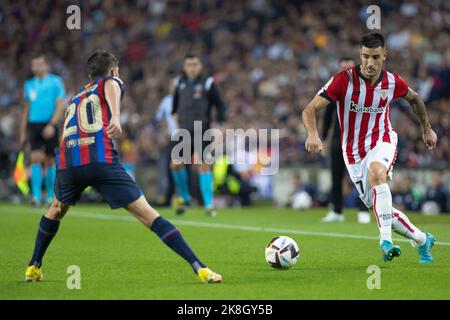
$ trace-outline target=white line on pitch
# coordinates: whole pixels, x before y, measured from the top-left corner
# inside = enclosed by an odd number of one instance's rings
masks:
[[[251,226],[228,224],[214,223],[195,221],[178,220],[174,219],[170,221],[176,225],[181,225],[199,227],[224,229],[248,231],[261,232],[271,232],[280,234],[285,233],[295,234],[309,236],[317,236],[339,238],[359,239],[374,240],[378,240],[379,238],[375,236],[356,235],[352,234],[323,232],[309,231],[304,231],[292,229],[275,228],[271,228]],[[88,212],[83,212],[72,210],[67,214],[70,216],[84,217],[88,218],[104,220],[110,220],[127,221],[138,222],[133,216],[120,216],[103,214]],[[402,242],[411,242],[408,239],[394,238],[395,241]],[[435,244],[446,246],[450,246],[450,242],[438,242]]]

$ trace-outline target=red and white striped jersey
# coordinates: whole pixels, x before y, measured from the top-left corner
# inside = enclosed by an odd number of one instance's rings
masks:
[[[404,80],[396,74],[385,71],[381,72],[380,77],[374,85],[371,85],[369,80],[360,73],[359,65],[336,73],[318,93],[320,95],[331,101],[336,101],[337,110],[341,133],[341,142],[344,158],[350,165],[358,162],[364,158],[369,150],[373,149],[381,141],[393,143],[393,131],[390,118],[389,106],[393,99],[405,96],[408,91],[408,87]]]

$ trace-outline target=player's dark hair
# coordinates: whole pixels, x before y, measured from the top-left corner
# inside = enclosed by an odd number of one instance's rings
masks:
[[[185,55],[184,60],[184,61],[188,59],[195,59],[195,58],[199,60],[201,63],[202,61],[201,56],[195,53],[189,53]]]
[[[385,41],[383,36],[379,33],[375,32],[371,32],[364,35],[361,39],[361,46],[363,46],[369,48],[375,48],[380,47],[384,48],[385,46]]]
[[[41,58],[44,59],[45,62],[47,62],[47,58],[46,54],[42,52],[37,52],[39,53],[35,53],[32,57],[32,60]]]
[[[88,74],[93,78],[98,77],[104,77],[108,75],[110,68],[118,66],[118,60],[114,55],[109,52],[101,50],[95,52],[88,58],[86,66]]]
[[[339,59],[339,63],[341,63],[345,61],[351,61],[355,63],[356,62],[355,59],[350,56],[341,56]]]

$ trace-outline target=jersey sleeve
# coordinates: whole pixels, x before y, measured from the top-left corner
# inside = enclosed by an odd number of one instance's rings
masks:
[[[223,123],[225,120],[225,114],[226,106],[221,96],[215,83],[212,80],[209,90],[209,96],[210,104],[215,106],[217,112],[216,114],[218,123]]]
[[[407,93],[409,89],[409,88],[404,79],[395,73],[394,72],[395,86],[393,99],[400,97],[404,97]]]
[[[340,99],[345,93],[345,88],[348,81],[347,74],[345,70],[332,76],[326,84],[321,88],[317,94],[325,98],[330,101],[335,101]]]
[[[121,92],[121,98],[122,98],[125,92],[125,85],[123,81],[118,77],[114,76],[111,76],[104,79],[105,83],[107,82],[105,81],[111,80],[116,81],[119,85]]]

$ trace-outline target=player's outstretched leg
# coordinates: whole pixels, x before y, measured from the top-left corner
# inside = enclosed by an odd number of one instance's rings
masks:
[[[434,236],[428,233],[423,232],[413,224],[411,223],[409,219],[404,213],[397,209],[393,207],[393,214],[392,229],[397,233],[407,238],[413,240],[417,244],[418,248],[419,259],[419,263],[430,263],[434,260],[431,253],[431,249],[436,240]]]
[[[54,198],[46,214],[41,219],[39,224],[37,236],[35,241],[35,245],[32,257],[25,272],[25,281],[40,281],[44,278],[41,269],[43,257],[50,243],[58,231],[60,220],[65,214],[69,208],[69,206],[62,203]]]
[[[172,224],[161,216],[160,216],[158,212],[150,206],[144,196],[141,196],[140,198],[130,204],[126,207],[134,216],[146,226],[150,228],[162,241],[176,253],[188,262],[191,266],[201,282],[206,283],[216,283],[222,281],[222,277],[205,266],[198,258],[186,242],[177,228]]]
[[[392,237],[392,197],[389,185],[386,183],[387,173],[386,174],[387,169],[383,164],[374,161],[370,164],[369,171],[369,181],[373,188],[374,199],[373,200],[373,208],[377,219],[377,223],[380,231],[380,246],[382,253],[382,259],[385,261],[390,261],[395,257],[400,256],[401,250],[399,246],[393,244]]]
[[[190,197],[189,186],[188,173],[186,167],[183,165],[177,165],[172,162],[170,168],[171,166],[171,173],[178,193],[184,202],[180,204],[176,211],[177,215],[183,214],[189,205],[190,203]]]

